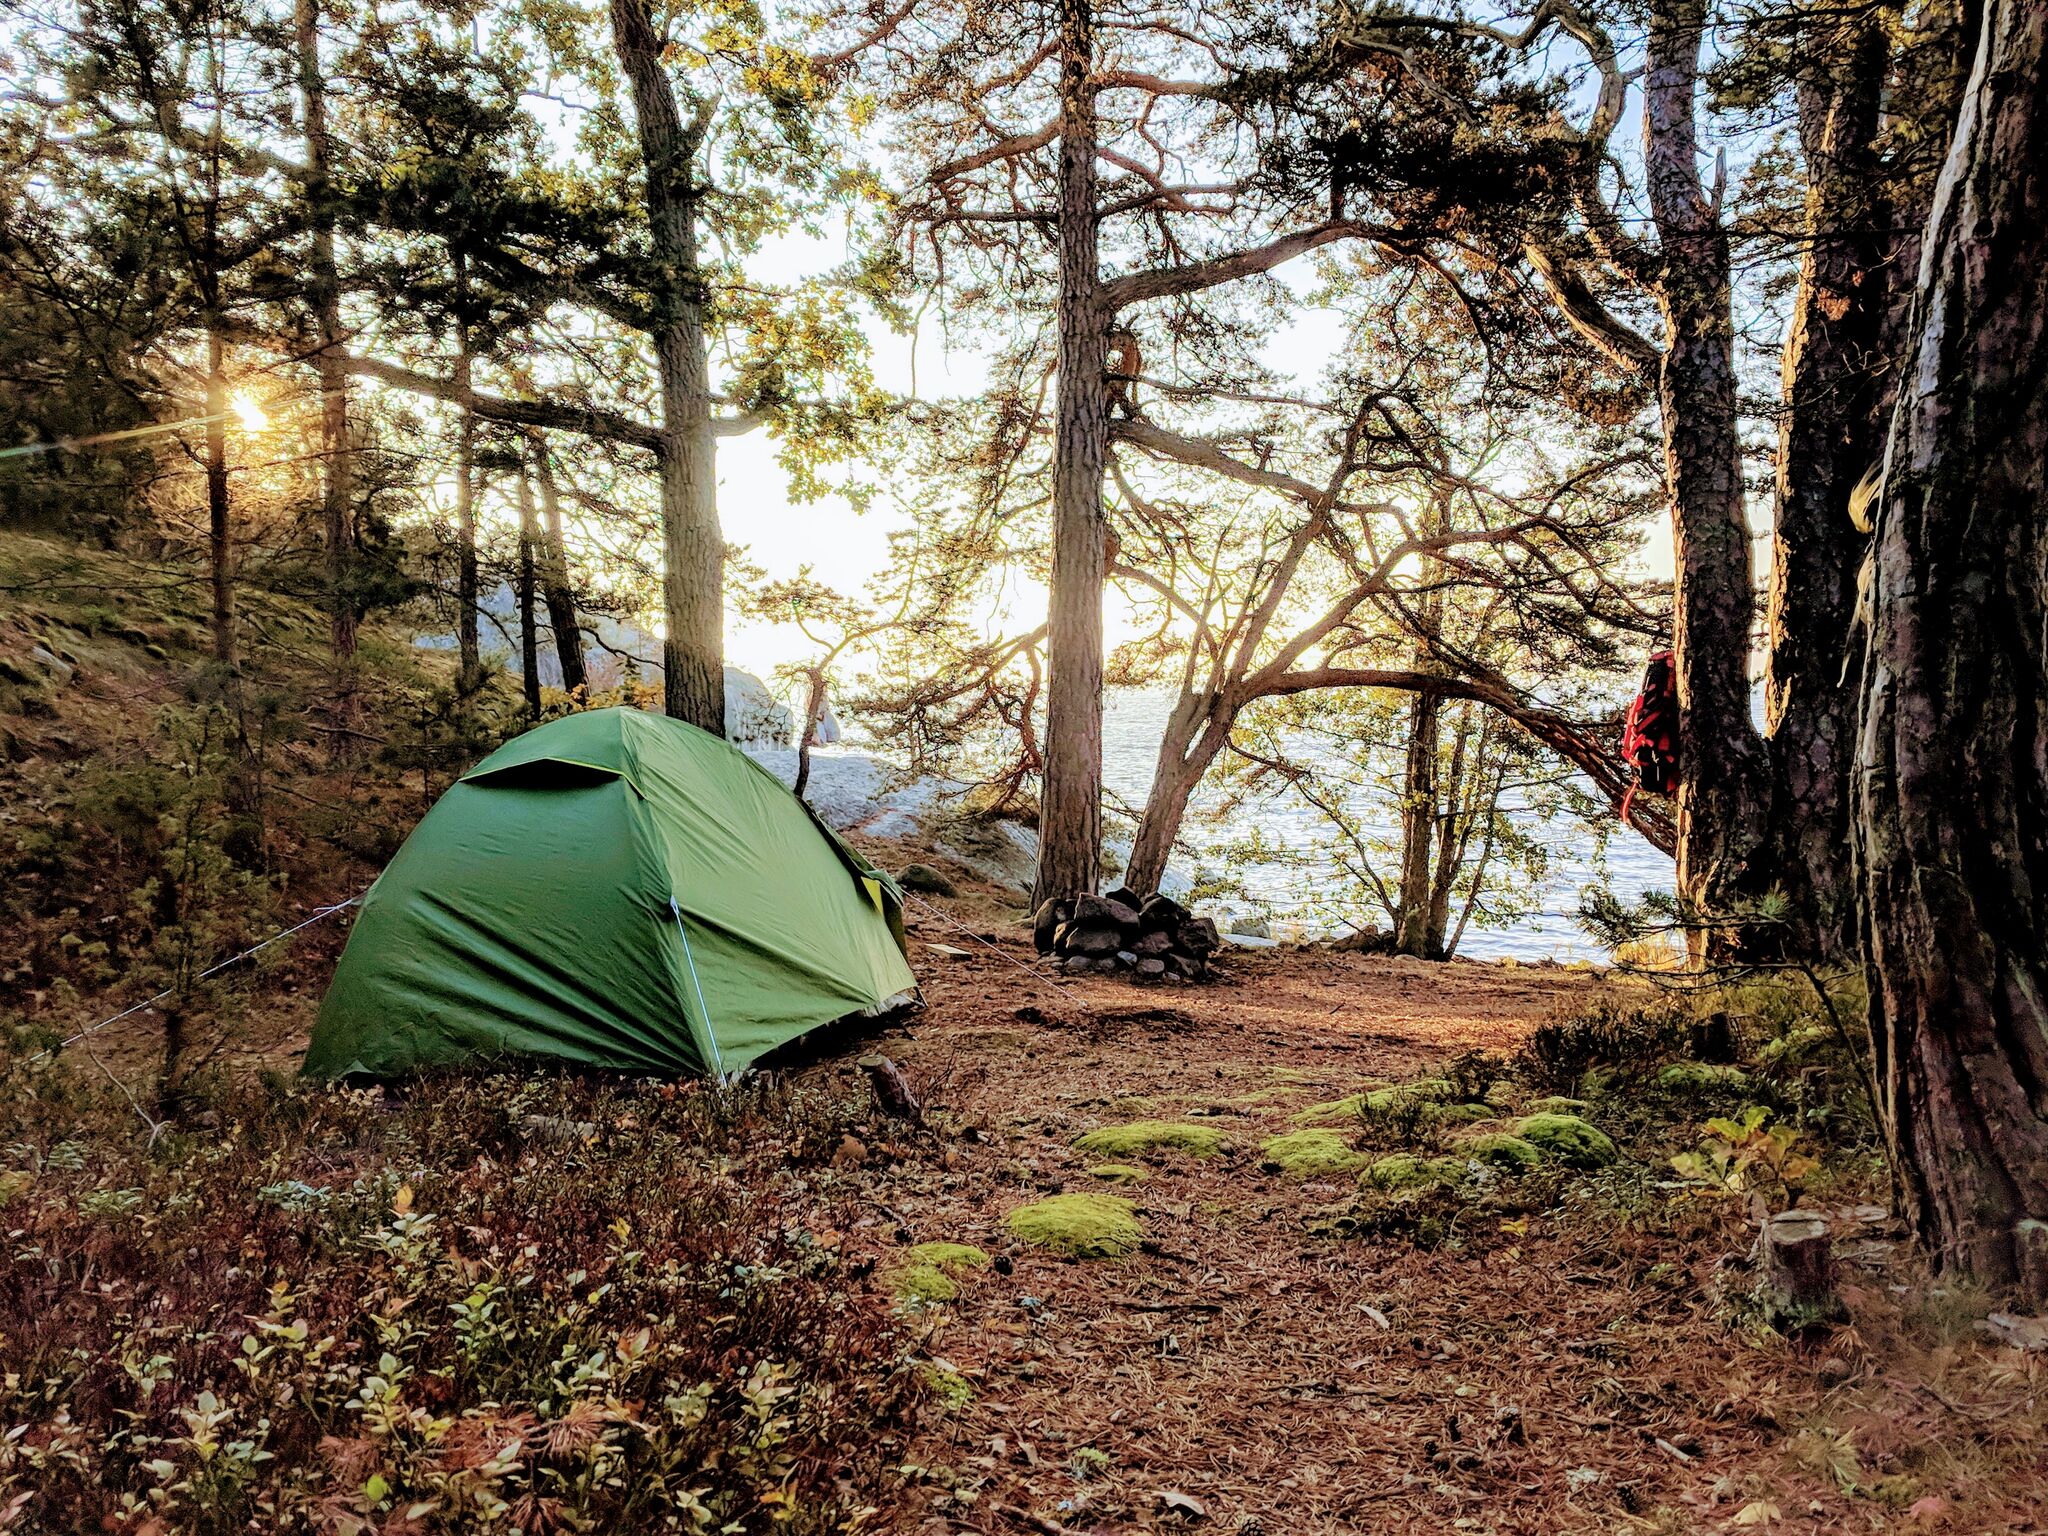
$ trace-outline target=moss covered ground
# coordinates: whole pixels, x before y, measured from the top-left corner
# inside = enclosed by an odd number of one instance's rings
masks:
[[[1152,1152],[1168,1151],[1185,1153],[1197,1157],[1212,1157],[1226,1147],[1224,1132],[1214,1126],[1150,1119],[1102,1127],[1076,1138],[1074,1145],[1080,1152],[1106,1159],[1128,1159]]]

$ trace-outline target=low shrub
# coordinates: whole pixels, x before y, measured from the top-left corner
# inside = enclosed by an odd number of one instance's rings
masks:
[[[684,1096],[556,1081],[489,1079],[452,1082],[390,1109],[380,1094],[248,1087],[222,1099],[218,1131],[145,1140],[119,1124],[9,1148],[17,1171],[34,1173],[9,1204],[12,1262],[0,1270],[0,1504],[20,1531],[450,1531],[489,1528],[823,1532],[854,1528],[892,1496],[889,1462],[927,1388],[885,1299],[848,1283],[836,1244],[813,1238],[765,1165],[759,1175],[706,1147],[704,1131],[769,1143],[786,1130],[765,1100],[709,1113]],[[521,1140],[535,1117],[580,1128],[572,1139]]]
[[[1521,1075],[1537,1089],[1550,1094],[1576,1094],[1590,1069],[1598,1067],[1642,1071],[1681,1049],[1691,1036],[1691,1016],[1682,999],[1668,994],[1614,994],[1597,996],[1569,1015],[1544,1022],[1533,1031],[1516,1064]]]

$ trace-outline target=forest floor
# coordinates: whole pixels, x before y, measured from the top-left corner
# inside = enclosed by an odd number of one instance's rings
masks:
[[[1853,1174],[1805,1200],[1833,1218],[1850,1321],[1800,1341],[1729,1321],[1715,1301],[1717,1267],[1750,1245],[1746,1203],[1679,1187],[1667,1159],[1707,1114],[1595,1107],[1623,1147],[1615,1167],[1540,1183],[1524,1199],[1453,1206],[1448,1234],[1426,1240],[1397,1221],[1364,1226],[1357,1167],[1304,1178],[1268,1163],[1261,1144],[1312,1123],[1359,1142],[1348,1118],[1316,1109],[1378,1084],[1417,1080],[1474,1051],[1509,1060],[1538,1026],[1617,995],[1613,980],[1562,968],[1406,961],[1311,950],[1229,952],[1211,984],[1168,987],[1043,974],[1014,909],[988,889],[910,911],[926,1010],[871,1037],[837,1040],[789,1074],[844,1097],[866,1095],[856,1054],[878,1050],[900,1063],[929,1106],[923,1128],[875,1118],[856,1126],[805,1183],[811,1214],[866,1286],[888,1299],[909,1247],[968,1244],[992,1261],[951,1270],[956,1296],[907,1306],[935,1398],[904,1450],[892,1530],[1064,1533],[1203,1528],[1235,1532],[2044,1531],[2048,1378],[2042,1359],[1981,1337],[1985,1300],[1928,1283],[1874,1190]],[[1123,1258],[1069,1260],[1016,1240],[1003,1220],[1015,1208],[1060,1193],[1114,1194],[1134,1204],[1143,1246]],[[1072,1145],[1085,1132],[1154,1120],[1215,1130],[1222,1145],[1207,1157],[1163,1147],[1116,1159],[1142,1169],[1142,1182],[1105,1184],[1086,1171],[1106,1160]],[[235,1060],[290,1070],[310,1020],[309,995],[283,997]],[[109,1062],[144,1060],[151,1043],[144,1029],[102,1047]]]
[[[1852,1323],[1802,1344],[1718,1321],[1708,1301],[1717,1262],[1749,1244],[1743,1204],[1674,1190],[1661,1148],[1628,1145],[1619,1168],[1565,1185],[1548,1208],[1478,1213],[1453,1239],[1426,1250],[1395,1233],[1363,1239],[1318,1235],[1318,1218],[1346,1212],[1358,1195],[1355,1172],[1304,1180],[1261,1164],[1260,1143],[1362,1086],[1420,1076],[1469,1051],[1512,1055],[1538,1024],[1588,1002],[1599,979],[1541,968],[1411,962],[1307,951],[1234,954],[1216,984],[1162,990],[1094,977],[1052,984],[1019,973],[1034,957],[998,908],[940,916],[928,908],[913,933],[968,952],[918,957],[930,1010],[887,1049],[963,1129],[936,1166],[914,1159],[859,1170],[874,1204],[864,1244],[964,1242],[1008,1257],[1009,1272],[965,1272],[958,1300],[934,1313],[932,1349],[958,1377],[958,1404],[915,1450],[930,1511],[920,1529],[1117,1531],[1191,1524],[1244,1532],[1730,1530],[2042,1531],[2048,1496],[2042,1359],[1976,1341],[1967,1298],[1945,1298],[1912,1274],[1899,1230],[1863,1189],[1812,1201],[1834,1214]],[[1064,1261],[1008,1239],[1004,1211],[1052,1192],[1099,1189],[1073,1139],[1100,1127],[1154,1117],[1218,1128],[1225,1150],[1208,1158],[1164,1150],[1139,1159],[1149,1177],[1131,1187],[1147,1242],[1124,1260]]]

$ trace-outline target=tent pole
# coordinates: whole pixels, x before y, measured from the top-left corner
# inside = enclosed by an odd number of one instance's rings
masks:
[[[682,942],[686,962],[696,994],[705,1035],[715,1073],[720,1084],[724,1085],[729,1079],[724,1069],[715,1034],[696,969],[679,901],[671,895],[671,907]]]

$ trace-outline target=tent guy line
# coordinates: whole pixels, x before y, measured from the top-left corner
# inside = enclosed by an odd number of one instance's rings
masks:
[[[196,980],[203,981],[337,913],[359,905],[367,891],[362,891],[340,903],[323,908],[294,926],[279,932],[201,972]],[[172,995],[178,989],[173,986],[70,1036],[30,1058],[28,1064],[32,1066],[122,1020],[147,1010]]]

